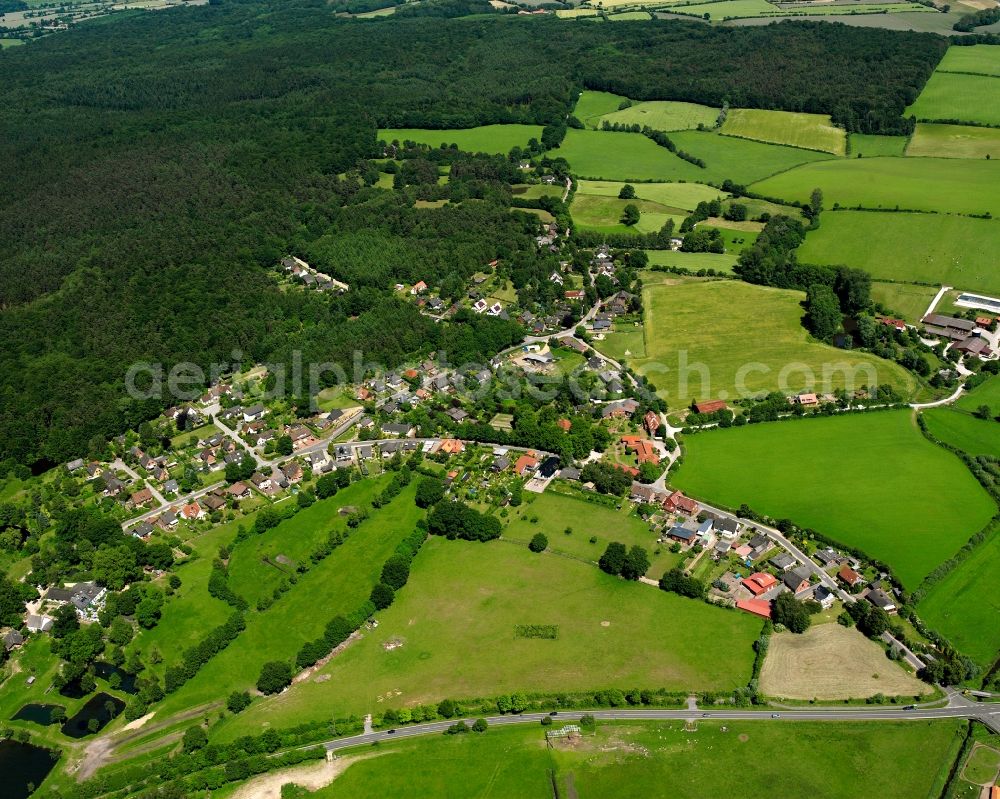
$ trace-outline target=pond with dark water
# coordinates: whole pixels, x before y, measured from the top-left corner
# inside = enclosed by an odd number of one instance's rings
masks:
[[[26,799],[45,779],[57,762],[50,750],[27,743],[21,743],[8,739],[0,741],[0,794],[6,799]]]
[[[109,694],[101,692],[93,697],[71,718],[64,724],[61,730],[65,735],[75,738],[81,738],[94,733],[101,729],[124,710],[126,704],[121,700]],[[97,719],[97,726],[95,730],[90,729],[90,719]]]
[[[52,712],[57,708],[65,709],[62,705],[33,703],[22,706],[12,718],[14,720],[21,720],[30,721],[45,726],[55,723],[52,717]]]

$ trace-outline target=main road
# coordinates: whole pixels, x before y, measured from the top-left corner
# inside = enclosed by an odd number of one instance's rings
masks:
[[[553,719],[554,725],[578,721],[586,713],[599,720],[692,721],[702,720],[723,721],[820,721],[904,721],[958,719],[972,719],[980,721],[996,732],[1000,732],[1000,705],[959,702],[953,694],[947,707],[933,708],[917,707],[911,711],[898,708],[873,708],[869,706],[818,708],[798,710],[690,710],[632,709],[559,712]],[[370,732],[324,742],[323,746],[330,752],[362,745],[445,732],[455,721],[440,721],[397,728],[392,733],[387,730]],[[526,713],[515,715],[485,717],[490,726],[505,726],[523,724],[539,724],[549,713]],[[475,720],[469,717],[465,722],[470,723]]]

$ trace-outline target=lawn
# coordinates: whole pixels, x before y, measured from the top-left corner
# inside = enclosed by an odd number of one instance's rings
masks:
[[[924,315],[931,302],[936,295],[937,290],[933,287],[899,283],[876,282],[872,283],[871,292],[873,300],[883,305],[896,315],[911,323],[917,323]]]
[[[721,130],[723,134],[738,137],[826,152],[842,156],[846,154],[847,136],[845,129],[834,126],[829,115],[748,109],[730,109]]]
[[[669,219],[673,219],[677,230],[687,215],[683,209],[673,209],[655,202],[640,199],[624,200],[615,197],[585,194],[579,191],[575,194],[571,207],[572,218],[577,227],[583,230],[592,230],[609,233],[650,233],[659,231]],[[620,221],[627,205],[634,205],[640,210],[640,220],[633,226],[627,226]]]
[[[672,134],[671,138],[678,148],[703,159],[707,165],[708,179],[720,183],[726,179],[745,185],[810,162],[828,160],[834,158],[829,154],[797,148],[723,136],[717,133],[698,131],[681,131]]]
[[[913,116],[920,120],[955,120],[1000,126],[1000,105],[996,101],[1000,88],[1000,78],[991,76],[949,73],[937,71],[932,75],[916,100],[903,114],[907,117]]]
[[[655,130],[670,131],[696,128],[700,125],[711,128],[716,124],[720,109],[693,103],[672,101],[646,101],[635,103],[629,108],[604,114],[600,119],[597,126],[604,121],[629,125],[647,126]]]
[[[629,327],[605,333],[603,339],[595,342],[595,348],[602,353],[618,361],[630,361],[634,358],[640,359],[645,357],[645,342],[642,328]]]
[[[537,692],[581,691],[604,687],[648,686],[680,690],[731,689],[747,681],[753,657],[751,645],[760,630],[759,620],[606,575],[594,566],[550,553],[535,554],[519,544],[452,541],[435,537],[428,540],[414,562],[409,582],[389,609],[378,614],[379,625],[320,670],[317,678],[298,684],[280,696],[257,703],[225,728],[226,737],[257,729],[265,722],[280,726],[349,713],[362,713],[453,698],[489,697],[514,691]],[[514,638],[514,626],[521,624],[558,625],[557,639]],[[402,645],[388,651],[383,644],[400,641]]]
[[[949,558],[994,515],[996,506],[957,457],[923,438],[908,410],[752,425],[737,429],[702,432],[687,439],[685,460],[671,481],[691,495],[737,508],[743,502],[755,510],[777,518],[786,517],[888,563],[905,586],[912,589],[940,563]]]
[[[851,133],[849,137],[850,156],[855,157],[861,156],[867,158],[881,156],[903,156],[908,140],[907,136],[891,136]]]
[[[981,785],[992,785],[1000,769],[1000,750],[984,745],[974,748],[964,767],[962,774],[964,779],[974,784]]]
[[[435,147],[445,144],[457,144],[460,149],[466,151],[505,154],[516,146],[525,147],[531,138],[540,138],[542,126],[514,124],[495,124],[466,129],[445,129],[441,130],[421,129],[379,129],[378,138],[387,142],[398,141],[413,141]]]
[[[357,527],[346,542],[304,575],[300,575],[296,584],[266,611],[248,616],[246,630],[227,648],[210,660],[192,680],[166,699],[160,711],[163,715],[220,698],[220,684],[228,691],[250,689],[256,681],[262,664],[268,660],[292,659],[303,643],[318,637],[329,620],[336,614],[353,611],[367,598],[378,577],[383,562],[392,552],[399,541],[409,533],[422,513],[413,502],[415,486],[411,485],[387,506],[371,514],[370,518]],[[330,505],[338,507],[341,502],[339,496],[315,504],[300,513],[321,523]]]
[[[637,198],[669,207],[677,212],[692,211],[701,202],[706,202],[726,196],[723,192],[713,187],[698,183],[637,183],[633,184]],[[580,180],[577,193],[599,196],[617,198],[625,183],[621,181]]]
[[[996,268],[996,254],[1000,246],[1000,221],[934,214],[902,213],[882,213],[847,210],[823,213],[820,227],[808,233],[798,253],[801,262],[836,265],[843,264],[863,269],[877,279],[908,281],[955,286],[965,290],[1000,293],[1000,273]]]
[[[807,164],[755,183],[751,188],[762,195],[800,202],[807,201],[812,190],[817,187],[823,190],[825,207],[832,208],[838,202],[841,206],[892,209],[899,208],[948,213],[980,214],[987,211],[1000,216],[1000,160],[990,162],[950,159],[878,157],[874,158],[831,160]]]
[[[929,123],[918,123],[906,151],[907,156],[984,159],[1000,156],[1000,130],[995,128]]]
[[[660,265],[684,268],[693,271],[704,269],[714,269],[718,272],[731,273],[732,269],[736,262],[736,254],[694,253],[666,250],[646,250],[650,266]]]
[[[941,580],[932,586],[917,606],[918,615],[929,627],[943,635],[961,652],[971,657],[983,666],[988,667],[994,662],[1000,649],[1000,626],[996,623],[1000,610],[1000,598],[996,590],[996,576],[1000,571],[1000,535],[995,530],[988,540],[974,549],[971,555]]]
[[[851,376],[855,377],[855,388],[881,380],[890,382],[908,396],[915,388],[915,380],[900,367],[867,354],[839,350],[812,340],[801,325],[803,293],[757,286],[730,280],[644,286],[646,359],[634,359],[631,365],[650,378],[673,409],[687,406],[692,399],[722,398],[731,399],[779,389],[798,392],[814,381],[818,390],[843,388]],[[803,365],[811,371],[812,379],[800,369]]]
[[[1000,76],[1000,47],[993,45],[974,45],[972,46],[954,46],[950,47],[936,69],[937,72],[953,72]]]
[[[626,504],[621,510],[549,491],[540,495],[527,495],[528,501],[520,507],[511,509],[512,517],[503,531],[503,538],[526,545],[537,532],[545,533],[549,542],[549,551],[596,563],[610,541],[619,541],[630,547],[637,544],[645,548],[650,555],[651,565],[646,576],[656,579],[679,562],[680,556],[669,552],[668,546],[656,545],[656,534],[651,531],[648,523],[629,513],[630,504]],[[569,535],[565,533],[567,527],[573,532]],[[598,539],[593,543],[591,537]]]

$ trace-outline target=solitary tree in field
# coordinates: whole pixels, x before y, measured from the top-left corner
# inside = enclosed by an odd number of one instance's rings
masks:
[[[544,551],[548,545],[548,539],[543,533],[537,533],[532,538],[529,544],[529,548],[531,551],[536,553]]]
[[[627,226],[634,226],[639,222],[641,214],[638,207],[634,203],[630,203],[625,206],[621,219],[621,222]]]
[[[624,184],[619,193],[619,199],[629,200],[636,198],[636,193],[634,187],[630,184]]]
[[[974,413],[975,416],[981,419],[988,420],[992,418],[992,414],[991,410],[988,406],[984,404],[979,406]]]

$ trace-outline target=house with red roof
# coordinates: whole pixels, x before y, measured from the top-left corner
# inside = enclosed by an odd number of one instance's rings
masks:
[[[571,421],[565,418],[559,418],[556,423],[558,427],[564,431],[568,432],[571,428]]]
[[[772,608],[770,600],[755,599],[739,600],[735,603],[737,608],[761,617],[771,619]]]
[[[421,280],[412,286],[410,291],[411,295],[415,295],[424,292],[427,288],[427,284]]]
[[[637,455],[639,464],[647,463],[658,464],[660,459],[655,449],[649,440],[636,435],[625,435],[620,438],[627,450],[635,452]]]
[[[694,410],[700,414],[708,414],[727,409],[727,405],[725,401],[721,400],[711,400],[707,401],[699,402],[694,403]]]
[[[648,411],[643,418],[643,425],[649,434],[651,436],[655,436],[659,429],[660,425],[660,417],[653,411]]]
[[[195,502],[183,506],[181,513],[182,517],[187,520],[195,520],[200,519],[206,515],[204,511],[197,502]]]
[[[533,451],[520,456],[514,466],[514,471],[517,475],[522,476],[526,473],[534,470],[538,464],[538,458],[534,456]]]
[[[756,596],[765,593],[778,585],[778,581],[772,574],[761,572],[756,572],[743,579],[741,583]]]
[[[852,568],[845,564],[841,568],[838,573],[838,578],[850,587],[855,587],[863,582],[863,577]]]
[[[679,491],[675,491],[667,497],[663,504],[664,509],[669,512],[677,512],[689,515],[695,515],[700,511],[700,507],[697,502],[685,496]]]

